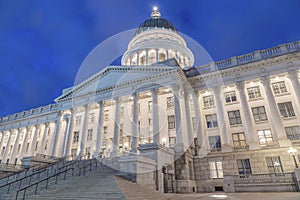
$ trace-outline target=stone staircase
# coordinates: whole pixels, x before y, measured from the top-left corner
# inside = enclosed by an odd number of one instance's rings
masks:
[[[105,199],[105,200],[110,199],[125,199],[125,197],[122,193],[115,179],[114,174],[112,170],[105,166],[100,166],[96,169],[85,176],[74,176],[68,180],[65,181],[60,184],[52,186],[48,190],[40,192],[40,194],[31,196],[27,199],[38,200],[54,199],[67,200],[71,200],[98,199],[98,200]]]

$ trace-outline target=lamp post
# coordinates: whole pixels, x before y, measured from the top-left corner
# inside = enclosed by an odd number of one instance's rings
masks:
[[[295,162],[295,167],[298,168],[298,165],[296,160],[296,156],[297,150],[292,147],[289,147],[288,152],[292,157],[293,155],[294,164]]]

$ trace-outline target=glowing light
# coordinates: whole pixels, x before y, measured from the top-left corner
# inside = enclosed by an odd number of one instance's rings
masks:
[[[274,80],[277,81],[279,80],[279,77],[277,75]]]
[[[224,89],[227,91],[230,91],[231,89],[232,88],[228,86]]]
[[[250,86],[253,86],[254,84],[255,83],[251,81],[250,84]]]
[[[224,199],[228,197],[227,195],[217,194],[213,194],[215,195],[210,195],[210,197],[221,199]]]
[[[209,91],[204,91],[206,92],[203,94],[207,95],[211,93]]]
[[[153,8],[153,11],[157,11],[158,9],[157,5],[156,7],[155,5]]]
[[[162,138],[162,144],[165,145],[166,145],[166,138]]]

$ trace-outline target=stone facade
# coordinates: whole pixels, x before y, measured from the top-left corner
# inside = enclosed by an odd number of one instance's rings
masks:
[[[291,147],[300,151],[300,86],[299,79],[300,57],[300,42],[294,42],[267,49],[254,52],[201,66],[193,66],[194,57],[183,39],[174,27],[152,27],[145,28],[148,24],[143,24],[130,44],[122,60],[122,66],[109,66],[74,87],[63,90],[62,95],[55,99],[56,103],[14,114],[0,118],[0,159],[3,164],[21,164],[21,159],[42,154],[61,157],[70,156],[74,159],[80,157],[88,159],[94,156],[104,158],[117,157],[119,171],[128,173],[131,179],[148,187],[162,191],[184,193],[224,190],[228,192],[244,191],[250,188],[262,191],[296,191],[297,185],[295,167],[299,162],[297,154],[290,151]],[[153,11],[151,18],[155,23],[161,24],[160,14]],[[263,187],[269,183],[275,187]]]

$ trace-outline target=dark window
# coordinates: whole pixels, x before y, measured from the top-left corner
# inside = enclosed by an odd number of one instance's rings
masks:
[[[292,102],[285,102],[283,103],[278,103],[278,106],[281,116],[285,118],[290,117],[294,117],[295,115],[295,113],[293,107]]]
[[[230,125],[235,125],[242,124],[240,112],[239,110],[234,110],[236,111],[229,111],[228,114]]]
[[[250,160],[248,159],[240,159],[236,161],[238,162],[237,163],[238,171],[239,175],[247,176],[252,174],[251,169]]]
[[[209,114],[211,115],[206,115],[206,118],[207,128],[211,128],[218,127],[217,116],[216,114]]]
[[[226,103],[235,102],[237,101],[236,92],[235,91],[232,91],[224,93],[225,99],[225,101]]]
[[[220,136],[210,136],[208,137],[209,141],[210,149],[213,151],[220,151],[221,149],[221,143]]]
[[[285,127],[286,134],[288,139],[293,140],[300,140],[300,127],[298,126],[292,126],[288,127]]]
[[[267,120],[267,116],[264,106],[260,106],[258,107],[253,107],[252,109],[253,117],[255,122],[265,121]]]

